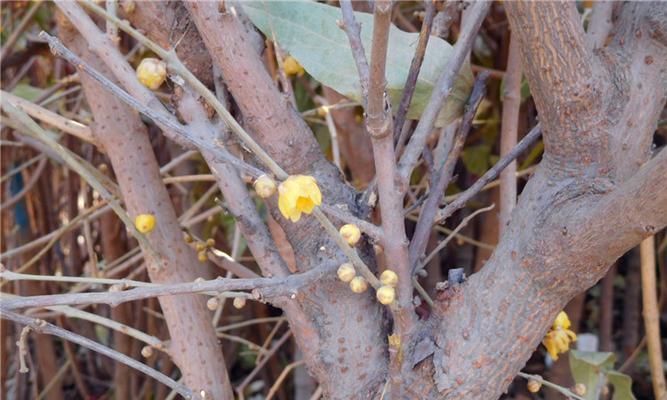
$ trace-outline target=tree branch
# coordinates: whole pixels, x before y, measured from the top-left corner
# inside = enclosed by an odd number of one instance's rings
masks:
[[[340,5],[343,17],[343,23],[340,27],[347,34],[353,56],[357,69],[361,86],[363,103],[363,108],[367,110],[368,100],[368,89],[370,78],[369,67],[361,40],[360,33],[361,29],[359,24],[354,17],[354,11],[350,0],[341,0]]]
[[[419,34],[419,38],[404,87],[404,91],[394,120],[394,130],[393,134],[398,154],[400,154],[405,140],[402,136],[403,128],[408,110],[410,104],[415,90],[417,80],[425,54],[433,23],[436,12],[435,1],[424,1],[425,13],[421,29]]]
[[[519,40],[524,68],[539,115],[544,134],[545,158],[549,160],[554,175],[562,178],[572,173],[579,175],[590,174],[599,169],[610,170],[609,136],[604,123],[605,117],[594,111],[602,109],[604,100],[611,94],[608,84],[609,77],[599,60],[587,49],[585,35],[575,4],[570,2],[507,2],[506,7],[513,35]]]
[[[418,260],[424,254],[439,205],[444,195],[445,190],[452,179],[454,168],[465,143],[468,134],[472,127],[473,119],[482,100],[486,93],[486,81],[488,77],[488,73],[481,73],[477,78],[465,108],[462,122],[458,133],[442,167],[435,172],[436,176],[432,179],[433,183],[430,188],[427,199],[421,211],[411,242],[409,252],[410,271],[415,272]]]
[[[213,280],[178,283],[158,284],[150,286],[144,286],[117,292],[110,291],[106,292],[72,293],[23,297],[18,296],[0,299],[0,306],[6,310],[12,310],[31,307],[43,307],[61,305],[107,304],[113,307],[126,302],[155,297],[160,297],[180,295],[236,291],[251,291],[254,298],[261,301],[280,301],[280,297],[288,298],[297,295],[302,288],[315,282],[332,273],[339,265],[335,262],[327,262],[304,273],[291,275],[283,278],[262,278],[236,279],[218,278]],[[0,272],[1,277],[4,272]]]

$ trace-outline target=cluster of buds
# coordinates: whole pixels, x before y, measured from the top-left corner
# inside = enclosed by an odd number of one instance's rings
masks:
[[[380,281],[383,284],[376,290],[376,297],[379,302],[384,305],[388,305],[394,302],[396,295],[395,288],[398,282],[398,275],[393,271],[387,268],[380,276]],[[364,277],[356,275],[356,271],[354,267],[351,263],[342,263],[337,271],[337,276],[342,282],[349,283],[350,289],[355,293],[364,293],[368,288],[368,282]]]
[[[217,310],[222,305],[220,297],[216,296],[210,298],[207,302],[207,308],[212,311]],[[246,303],[246,299],[243,297],[235,297],[232,304],[237,309],[242,309]]]
[[[205,241],[199,241],[195,244],[195,248],[197,252],[198,260],[203,263],[207,261],[208,257],[207,254],[208,250],[215,246],[215,240],[212,238],[210,238]],[[186,233],[184,235],[184,241],[189,244],[193,243],[195,240],[190,234]]]

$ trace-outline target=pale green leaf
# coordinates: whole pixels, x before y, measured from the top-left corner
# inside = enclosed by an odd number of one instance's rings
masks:
[[[595,389],[601,384],[600,380],[604,378],[604,370],[613,366],[615,358],[613,353],[606,353],[571,350],[569,353],[569,362],[572,375],[576,383],[584,384],[586,387],[586,393],[583,397],[590,400],[597,400],[595,397]]]
[[[269,38],[275,38],[279,45],[298,61],[310,75],[323,84],[354,100],[361,101],[361,90],[358,75],[347,36],[336,23],[343,18],[339,8],[309,1],[268,1],[247,1],[242,3],[244,11],[255,25]],[[418,39],[418,33],[406,33],[393,26],[390,30],[386,70],[387,88],[395,111],[401,98]],[[418,119],[424,110],[437,79],[444,69],[453,51],[450,44],[436,37],[431,36],[408,114],[409,119]],[[436,122],[436,126],[444,126],[459,116],[468,97],[473,81],[470,65],[466,62]],[[354,14],[361,27],[361,37],[368,59],[370,56],[373,21],[372,15],[358,12]]]
[[[631,377],[625,374],[615,371],[607,371],[607,379],[610,384],[614,386],[614,394],[612,400],[636,400],[636,399],[631,390],[632,386],[632,381]]]

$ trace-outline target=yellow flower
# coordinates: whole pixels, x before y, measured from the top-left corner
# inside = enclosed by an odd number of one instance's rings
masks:
[[[577,340],[576,334],[568,328],[572,325],[571,324],[566,312],[560,312],[553,323],[552,327],[546,335],[542,342],[549,353],[554,360],[558,360],[558,354],[567,352],[569,350],[571,343]]]
[[[158,59],[148,57],[150,58],[143,58],[136,70],[137,77],[142,84],[152,90],[157,90],[162,84],[165,81],[167,74],[166,64],[162,61]]]
[[[301,76],[304,74],[304,69],[294,57],[289,56],[285,58],[283,64],[283,68],[285,72],[288,76],[292,76],[296,75]]]
[[[320,190],[314,177],[303,175],[294,175],[289,177],[278,186],[279,197],[278,202],[279,209],[283,216],[289,219],[293,222],[297,222],[301,217],[301,213],[310,214],[315,206],[319,206],[322,202],[322,198]]]
[[[154,229],[156,220],[154,215],[150,214],[139,214],[135,219],[135,226],[138,231],[145,234],[153,230]]]

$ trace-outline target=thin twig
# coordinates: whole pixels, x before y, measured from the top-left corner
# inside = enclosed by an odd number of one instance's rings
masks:
[[[244,379],[240,385],[235,388],[235,391],[242,397],[245,388],[266,364],[282,345],[291,337],[292,333],[289,329],[273,346],[268,353],[261,362],[257,364],[251,373]]]
[[[103,303],[115,306],[130,301],[161,296],[198,293],[236,291],[253,291],[253,296],[259,300],[267,300],[282,296],[290,296],[297,293],[299,289],[333,272],[338,265],[334,262],[329,262],[300,274],[296,274],[283,278],[226,279],[221,278],[205,281],[155,285],[155,286],[140,287],[120,292],[104,292],[74,293],[8,298],[0,299],[0,305],[7,310],[30,307],[43,307],[55,305],[73,305]],[[4,274],[0,271],[0,277]]]
[[[481,213],[486,212],[491,210],[495,207],[495,203],[487,207],[479,209],[472,213],[461,221],[453,231],[442,241],[432,251],[419,265],[414,271],[415,274],[425,267],[436,254],[440,251],[455,237],[458,232],[462,229],[476,216]]]
[[[418,77],[425,54],[432,27],[433,22],[436,12],[435,1],[424,0],[425,10],[425,15],[419,35],[419,40],[410,67],[404,88],[403,94],[394,121],[394,139],[396,146],[396,153],[400,155],[405,139],[402,134],[404,122],[415,90]],[[407,136],[407,129],[404,134]]]
[[[400,178],[403,182],[407,182],[410,175],[416,164],[437,117],[441,110],[445,100],[449,96],[459,72],[470,52],[476,34],[489,9],[491,2],[482,1],[471,3],[469,23],[464,26],[460,36],[454,47],[450,58],[442,73],[438,79],[432,92],[431,97],[411,138],[407,145],[399,163],[398,170]]]
[[[35,169],[32,173],[29,179],[24,185],[22,189],[4,202],[5,203],[0,204],[0,210],[4,210],[12,206],[22,199],[35,185],[38,181],[44,169],[47,164],[48,159],[42,158]]]
[[[479,106],[486,93],[486,81],[489,75],[483,73],[478,76],[469,99],[466,106],[462,122],[457,135],[450,151],[442,168],[438,168],[435,173],[436,175],[433,179],[433,184],[430,189],[428,197],[423,207],[410,245],[409,254],[410,265],[412,269],[419,258],[425,251],[439,205],[444,195],[445,190],[451,181],[456,163],[465,143],[467,136],[471,129],[473,120]]]
[[[0,51],[0,59],[5,60],[11,51],[13,47],[22,34],[32,21],[32,19],[39,8],[43,3],[42,1],[38,1],[33,3],[30,9],[26,11],[18,25],[12,32],[9,38],[5,42]]]
[[[336,206],[323,203],[320,207],[325,213],[334,218],[343,221],[343,222],[357,225],[361,231],[377,242],[381,242],[383,238],[382,228],[368,221],[358,218],[350,213]]]
[[[252,166],[232,155],[224,148],[220,146],[211,147],[211,143],[201,138],[192,128],[183,126],[175,120],[173,116],[163,111],[157,111],[153,108],[144,105],[97,71],[75,54],[68,49],[56,38],[47,34],[46,32],[42,32],[39,36],[48,41],[53,53],[65,59],[73,65],[88,74],[105,88],[131,107],[144,114],[160,125],[166,127],[165,132],[171,131],[180,134],[171,138],[184,146],[206,149],[214,154],[219,161],[227,162],[245,171],[255,178],[265,173],[261,170]]]
[[[519,115],[521,103],[521,89],[522,69],[518,37],[512,34],[510,41],[505,82],[502,105],[502,115],[500,149],[500,156],[503,157],[512,151],[517,143]],[[499,231],[501,235],[509,223],[511,213],[515,205],[517,196],[517,181],[516,176],[517,164],[515,159],[500,174],[499,207]]]
[[[640,245],[641,271],[643,315],[647,341],[649,364],[654,395],[656,399],[661,399],[666,395],[665,378],[662,357],[660,327],[660,316],[656,288],[658,282],[656,277],[655,236],[650,236],[642,241]]]
[[[340,5],[343,17],[343,23],[339,25],[344,31],[347,34],[360,81],[364,109],[367,109],[369,80],[370,78],[369,67],[361,39],[361,29],[360,24],[355,20],[352,4],[350,0],[341,0]]]
[[[306,362],[303,360],[299,360],[289,364],[285,367],[271,387],[266,396],[266,400],[271,400],[275,395],[280,387],[280,386],[290,372],[295,368],[304,364]]]
[[[528,374],[520,371],[517,375],[524,378],[528,380],[534,380],[545,386],[549,387],[570,398],[580,400],[587,400],[579,396],[568,389],[556,384],[546,380],[540,376],[536,375]]]
[[[466,202],[480,192],[486,185],[497,177],[503,169],[519,156],[522,152],[537,140],[541,134],[541,128],[539,123],[508,153],[502,158],[470,187],[466,190],[458,195],[458,197],[438,211],[435,222],[441,223],[456,211],[465,206]]]
[[[32,117],[48,124],[62,131],[94,145],[99,148],[102,147],[92,134],[90,128],[76,121],[64,117],[45,108],[34,103],[14,95],[3,90],[0,90],[0,94],[7,99],[19,109],[25,112]]]
[[[180,384],[161,373],[119,352],[102,345],[82,336],[66,330],[42,320],[35,319],[18,314],[0,307],[0,317],[30,327],[35,331],[41,333],[56,336],[84,347],[113,359],[139,371],[175,390],[180,394],[187,399],[192,398],[193,392],[188,388]]]

